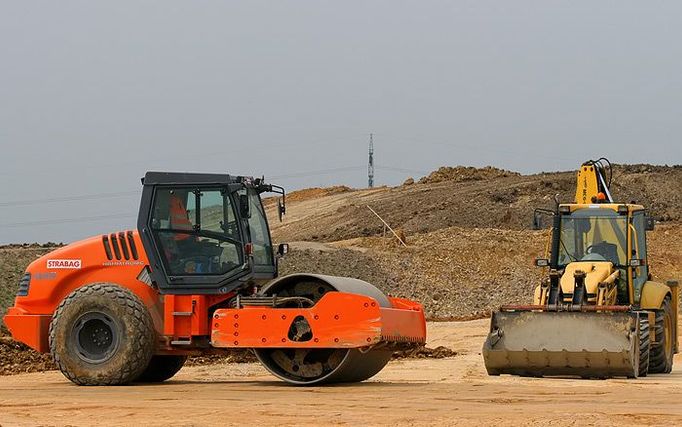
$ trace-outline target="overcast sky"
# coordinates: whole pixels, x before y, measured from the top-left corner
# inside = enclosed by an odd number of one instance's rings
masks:
[[[366,187],[368,134],[375,133],[376,183],[394,185],[444,165],[492,165],[526,173],[574,169],[585,159],[606,155],[615,162],[682,163],[682,2],[570,1],[274,1],[0,1],[0,242],[69,241],[134,225],[141,178],[146,170],[197,171],[265,175],[290,189],[336,184]],[[50,201],[74,196],[94,196],[82,200]]]

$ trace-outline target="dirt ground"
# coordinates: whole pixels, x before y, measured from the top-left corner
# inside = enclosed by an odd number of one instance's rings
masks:
[[[208,425],[212,424],[295,425],[489,425],[610,425],[680,425],[682,421],[682,358],[678,357],[672,374],[652,376],[635,380],[618,379],[604,380],[538,379],[510,377],[486,377],[480,353],[480,348],[487,330],[487,320],[429,323],[429,346],[445,345],[455,350],[458,355],[444,359],[413,359],[392,361],[379,375],[362,384],[304,388],[288,386],[271,377],[258,364],[227,364],[184,368],[173,380],[161,385],[142,385],[122,387],[80,387],[73,385],[55,371],[0,377],[0,425]]]

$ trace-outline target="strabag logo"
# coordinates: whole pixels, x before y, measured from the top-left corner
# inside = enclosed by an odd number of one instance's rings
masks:
[[[52,260],[47,260],[47,269],[80,269],[82,263],[80,259],[54,259]]]

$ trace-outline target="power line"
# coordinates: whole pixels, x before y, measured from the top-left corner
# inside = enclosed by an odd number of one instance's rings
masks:
[[[19,222],[3,224],[0,224],[0,228],[11,228],[28,226],[45,225],[69,223],[86,222],[96,221],[104,219],[111,219],[136,218],[137,214],[110,214],[106,215],[93,216],[69,218],[43,220],[35,221]]]
[[[0,202],[0,207],[10,207],[31,206],[52,203],[79,201],[99,200],[111,198],[116,198],[136,195],[140,195],[141,190],[136,190],[132,191],[104,193],[78,195],[38,199],[30,199],[5,202]],[[271,176],[267,178],[274,179],[281,179],[303,177],[322,175],[339,172],[354,171],[364,169],[364,166],[348,166],[346,167],[332,168],[288,174]],[[412,169],[375,165],[375,169],[389,170],[398,172],[427,174],[427,172]]]
[[[68,196],[43,199],[35,199],[15,201],[5,202],[0,202],[0,207],[7,207],[28,206],[54,203],[76,201],[97,200],[122,197],[133,195],[139,195],[141,191],[133,191],[109,193],[105,193],[82,195]]]
[[[357,170],[361,170],[365,168],[364,166],[350,166],[346,167],[334,168],[314,171],[303,172],[283,175],[265,177],[271,179],[281,179],[290,178],[305,177],[319,175],[323,175],[338,172],[352,171]]]
[[[431,172],[426,172],[418,170],[396,167],[382,166],[378,165],[377,164],[376,169],[392,171],[404,173],[418,174],[423,175],[427,175]]]

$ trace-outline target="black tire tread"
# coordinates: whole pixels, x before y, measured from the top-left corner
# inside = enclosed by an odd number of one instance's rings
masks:
[[[665,350],[665,316],[672,316],[671,310],[670,298],[667,296],[662,305],[661,309],[656,311],[654,332],[656,341],[651,347],[649,373],[669,373],[672,369],[672,351],[669,359],[666,355]]]
[[[169,355],[154,355],[148,365],[141,375],[136,380],[136,382],[149,383],[157,383],[165,381],[171,378],[180,371],[187,359],[187,356]]]
[[[648,319],[644,318],[640,318],[639,339],[639,362],[638,377],[646,377],[649,369],[650,357],[650,328]]]

